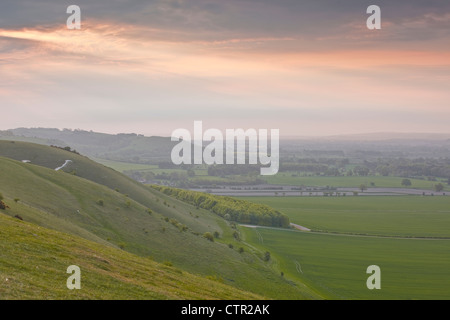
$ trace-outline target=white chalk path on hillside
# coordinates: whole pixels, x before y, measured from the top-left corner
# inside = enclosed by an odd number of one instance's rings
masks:
[[[273,227],[256,225],[242,224],[239,225],[241,226],[251,228],[259,228],[274,229],[290,231],[292,231],[292,229],[283,228],[279,227]],[[304,231],[311,231],[311,229],[301,226],[296,224],[290,223],[291,226],[295,228],[293,229]]]
[[[295,260],[294,262],[296,267],[297,272],[303,274],[303,272],[301,268],[301,266],[299,262]]]
[[[255,231],[258,237],[260,243],[263,244],[263,239],[262,235],[258,232],[257,228],[254,228]]]
[[[73,161],[69,160],[66,160],[64,164],[61,166],[57,168],[55,168],[55,171],[58,171],[66,166]]]
[[[290,225],[299,230],[304,231],[311,231],[311,229],[307,228],[297,224],[291,223],[290,224]]]

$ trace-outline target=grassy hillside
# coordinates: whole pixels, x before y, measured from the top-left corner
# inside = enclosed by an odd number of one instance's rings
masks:
[[[295,299],[311,298],[318,297],[308,293],[302,288],[288,281],[275,272],[271,265],[261,259],[261,252],[249,248],[240,254],[237,246],[230,248],[228,244],[234,241],[232,235],[234,231],[228,222],[206,210],[187,204],[144,186],[111,169],[107,168],[79,155],[64,150],[31,144],[3,142],[0,145],[0,154],[18,159],[33,161],[30,163],[24,163],[7,158],[0,157],[0,190],[10,208],[5,213],[11,216],[19,215],[26,221],[35,223],[41,226],[68,233],[115,248],[121,248],[132,253],[162,262],[168,261],[175,266],[189,272],[213,277],[233,286],[272,298]],[[62,165],[68,159],[73,161],[65,171],[78,170],[76,175],[62,171],[55,171],[54,167]],[[209,241],[202,236],[206,232],[217,233],[221,236],[213,242]],[[99,180],[94,182],[86,179]]]
[[[173,267],[157,263],[151,260],[74,236],[54,231],[12,218],[0,213],[0,299],[190,299],[262,299],[261,296],[239,290],[221,283],[190,274]],[[81,290],[67,290],[66,282],[69,275],[66,271],[69,265],[78,265],[81,270]]]
[[[132,194],[136,197],[142,200],[142,188],[140,184],[133,180],[108,167],[95,162],[84,156],[58,148],[50,147],[42,145],[24,142],[12,141],[0,141],[0,156],[6,157],[20,161],[25,160],[29,160],[33,164],[46,167],[52,169],[58,168],[64,164],[66,160],[73,161],[61,170],[77,176],[82,177],[116,190],[122,191],[127,190],[127,194]]]

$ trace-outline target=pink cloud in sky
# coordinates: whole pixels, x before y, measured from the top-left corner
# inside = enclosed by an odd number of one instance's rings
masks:
[[[444,84],[450,83],[450,74],[441,70],[450,70],[450,52],[428,48],[418,50],[383,47],[377,50],[341,47],[315,50],[309,47],[311,40],[289,37],[235,37],[207,40],[189,39],[183,32],[92,20],[84,22],[82,31],[67,30],[64,25],[12,30],[0,29],[0,43],[5,42],[14,49],[0,51],[0,99],[2,108],[8,108],[7,127],[22,126],[85,127],[110,132],[120,126],[121,130],[149,134],[158,127],[158,134],[169,135],[171,130],[184,123],[188,125],[194,120],[209,119],[213,125],[225,127],[238,123],[250,126],[283,126],[288,135],[305,134],[304,130],[336,134],[356,122],[355,130],[362,130],[395,109],[392,119],[380,124],[382,130],[392,129],[396,123],[405,121],[396,127],[417,131],[416,123],[425,113],[449,116],[448,103],[450,95]],[[446,129],[443,124],[433,122],[430,116],[424,131],[438,131]],[[424,17],[429,20],[445,23],[449,17],[440,15]],[[401,112],[417,112],[415,118],[401,119]],[[309,50],[282,49],[289,43]],[[355,37],[364,30],[355,30]],[[320,42],[327,39],[314,39]]]

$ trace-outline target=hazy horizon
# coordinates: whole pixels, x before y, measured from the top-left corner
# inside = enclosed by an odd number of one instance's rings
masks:
[[[450,90],[450,4],[439,1],[364,1],[350,0],[345,3],[285,0],[277,1],[232,0],[225,2],[202,0],[191,2],[176,0],[144,2],[133,0],[126,3],[79,0],[76,4],[81,8],[81,30],[68,30],[66,26],[68,1],[49,0],[38,4],[31,0],[7,1],[0,3],[0,109],[3,115],[0,130],[22,127],[76,128],[108,133],[132,132],[149,136],[168,136],[177,128],[191,129],[195,120],[202,120],[205,128],[253,128],[280,129],[281,137],[304,136],[317,137],[377,132],[448,133]],[[373,3],[381,7],[382,30],[370,30],[366,28],[367,7]]]
[[[280,138],[288,140],[293,139],[312,139],[310,140],[319,139],[327,139],[350,140],[353,138],[371,141],[379,139],[381,140],[398,139],[415,139],[430,140],[435,139],[439,140],[443,139],[445,140],[450,139],[450,132],[361,132],[361,133],[321,135],[280,135]],[[79,128],[72,128],[28,127],[18,127],[16,128],[1,129],[0,131],[11,131],[19,129],[49,129],[53,130],[56,129],[61,132],[64,130],[90,132],[100,134],[108,134],[112,135],[127,134],[132,134],[141,135],[147,137],[155,137],[170,138],[172,135],[146,134],[137,131],[121,132],[123,131],[110,132],[98,131],[89,129],[87,130]],[[193,134],[193,130],[187,126],[188,130]],[[205,127],[203,131],[211,128]],[[238,128],[228,128],[231,129],[240,129]],[[249,128],[240,128],[245,129]]]

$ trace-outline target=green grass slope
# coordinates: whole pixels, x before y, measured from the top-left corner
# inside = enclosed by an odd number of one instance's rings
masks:
[[[86,157],[64,150],[41,145],[23,142],[0,141],[0,156],[9,158],[20,161],[25,160],[29,160],[33,164],[51,169],[54,169],[63,165],[67,159],[73,161],[60,170],[105,186],[141,204],[146,207],[159,212],[170,218],[176,218],[185,222],[191,228],[198,232],[206,232],[213,221],[206,221],[202,219],[195,220],[191,219],[185,219],[185,213],[180,210],[173,210],[173,204],[169,206],[162,204],[166,198],[160,198],[160,193],[135,181],[112,169],[93,161]]]
[[[51,230],[12,218],[0,213],[0,299],[161,299],[262,299],[262,297],[251,293],[242,291],[215,281],[193,275],[170,266],[157,263],[151,260],[74,236]],[[66,285],[67,278],[71,275],[65,272],[70,265],[77,265],[81,270],[81,290],[69,290]]]
[[[158,262],[170,261],[174,266],[192,273],[215,277],[227,284],[272,298],[292,299],[317,298],[308,294],[302,289],[283,278],[268,264],[260,258],[259,252],[250,250],[240,253],[237,249],[228,247],[228,240],[232,238],[232,229],[228,223],[210,212],[176,200],[140,184],[111,169],[107,168],[81,156],[59,149],[31,144],[6,142],[0,145],[0,154],[12,158],[32,161],[32,163],[24,163],[7,158],[0,157],[0,190],[10,208],[4,212],[11,216],[20,215],[24,220],[35,224],[81,237],[108,246],[122,249],[144,257],[149,256]],[[72,160],[72,169],[76,168],[77,176],[61,171],[55,171],[54,167],[62,165],[65,160]],[[221,239],[211,242],[202,237],[203,233],[216,231],[221,235]],[[94,182],[83,177],[99,180]],[[17,203],[13,199],[20,199]]]

